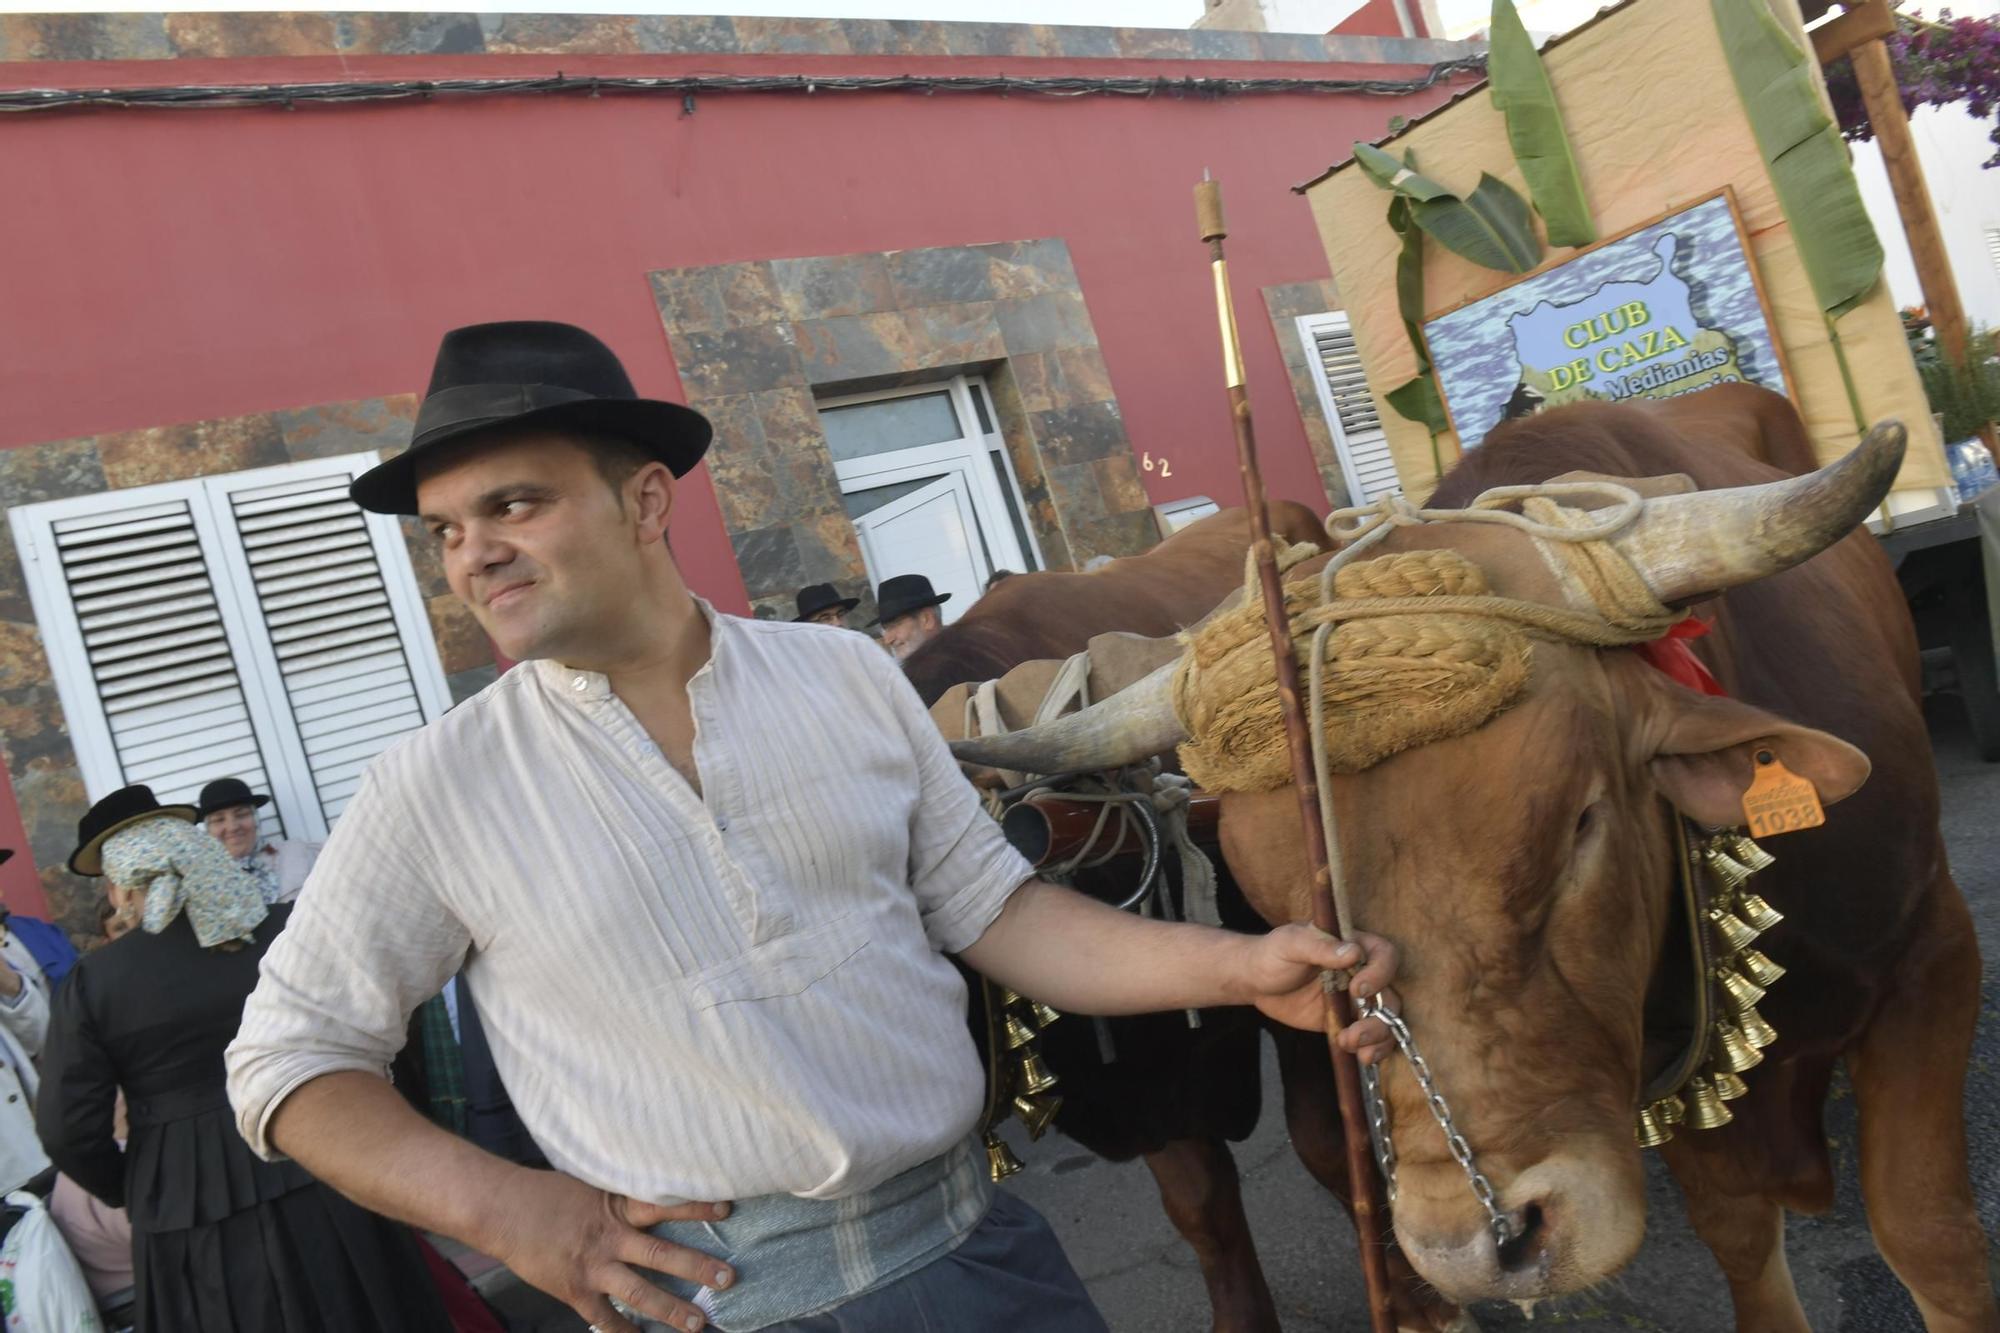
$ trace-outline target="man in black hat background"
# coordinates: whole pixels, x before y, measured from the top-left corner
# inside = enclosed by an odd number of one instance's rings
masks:
[[[838,628],[846,628],[845,617],[859,604],[857,597],[842,597],[832,583],[820,583],[801,588],[796,595],[796,612],[792,623],[813,623]]]
[[[878,615],[870,627],[880,625],[881,641],[897,661],[904,660],[941,631],[943,624],[940,607],[952,597],[950,593],[936,594],[929,579],[918,573],[886,578],[877,591]]]
[[[253,793],[245,782],[232,776],[208,782],[198,796],[197,813],[206,831],[221,842],[231,858],[257,878],[267,905],[292,901],[303,886],[323,844],[311,841],[260,837],[258,810],[271,801],[269,794]]]
[[[375,761],[270,954],[227,1061],[239,1128],[261,1152],[284,1152],[367,1207],[464,1240],[566,1302],[602,1333],[632,1333],[631,1312],[676,1328],[899,1331],[924,1322],[960,1333],[1099,1333],[1104,1326],[1040,1216],[988,1182],[972,1134],[984,1095],[950,953],[1004,985],[1074,1013],[1117,1014],[1243,1003],[1317,1031],[1322,970],[1354,967],[1360,994],[1386,987],[1395,956],[1380,940],[1334,941],[1300,924],[1257,937],[1139,919],[1035,879],[980,806],[902,673],[863,639],[716,613],[686,588],[665,540],[678,482],[707,447],[708,423],[683,406],[639,400],[608,348],[569,325],[505,324],[447,334],[410,450],[357,479],[352,495],[368,509],[418,515],[438,543],[449,584],[517,669]],[[462,967],[523,1120],[556,1169],[532,1172],[489,1155],[420,1118],[380,1077],[413,1007]],[[1379,1055],[1389,1034],[1372,1019],[1341,1034],[1349,1048]]]

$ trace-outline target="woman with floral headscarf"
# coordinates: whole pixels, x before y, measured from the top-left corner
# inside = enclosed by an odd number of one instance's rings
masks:
[[[195,825],[193,806],[163,807],[142,785],[107,796],[82,819],[72,871],[109,879],[114,902],[138,916],[140,928],[80,959],[54,1002],[36,1123],[52,1161],[106,1204],[128,1208],[133,1230],[137,1327],[150,1333],[424,1333],[451,1327],[410,1231],[351,1203],[290,1162],[266,1163],[255,1157],[236,1130],[224,1089],[223,1051],[235,1034],[262,957],[289,914],[289,905],[267,906],[256,880]],[[129,1106],[130,1140],[122,1152],[113,1132],[114,1102],[122,1088]]]

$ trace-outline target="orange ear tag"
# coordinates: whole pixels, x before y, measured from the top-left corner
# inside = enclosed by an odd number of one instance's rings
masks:
[[[1743,796],[1743,809],[1751,835],[1760,838],[1816,827],[1825,823],[1823,808],[1812,781],[1789,771],[1767,744],[1754,750],[1755,770],[1753,781]]]

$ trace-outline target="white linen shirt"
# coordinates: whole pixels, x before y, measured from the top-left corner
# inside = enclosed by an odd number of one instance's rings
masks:
[[[702,605],[712,624],[712,658],[690,679],[699,797],[600,676],[545,660],[526,664],[378,758],[321,854],[288,926],[269,950],[227,1058],[230,1094],[243,1136],[264,1156],[272,1111],[305,1081],[338,1070],[382,1072],[403,1042],[408,1014],[460,969],[485,1022],[497,1068],[525,1125],[554,1166],[598,1187],[655,1202],[788,1193],[825,1199],[859,1193],[956,1145],[973,1127],[983,1104],[983,1075],[966,1027],[963,980],[942,954],[973,944],[1032,870],[985,815],[911,686],[874,641],[852,631],[723,616]]]

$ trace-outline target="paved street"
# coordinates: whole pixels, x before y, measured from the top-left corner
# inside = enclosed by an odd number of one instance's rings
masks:
[[[1143,1164],[1107,1165],[1065,1140],[1051,1138],[1031,1147],[1016,1140],[1029,1168],[1010,1183],[1052,1221],[1115,1333],[1198,1333],[1209,1328],[1209,1308],[1196,1263],[1167,1222]],[[1351,1230],[1343,1215],[1293,1158],[1277,1107],[1276,1069],[1266,1059],[1266,1116],[1255,1135],[1238,1150],[1250,1220],[1287,1333],[1345,1333],[1366,1327]],[[1676,1188],[1654,1159],[1650,1171],[1648,1242],[1637,1263],[1599,1292],[1538,1309],[1532,1325],[1588,1333],[1710,1333],[1732,1327],[1727,1296],[1716,1266],[1681,1216]],[[1839,1203],[1828,1217],[1790,1220],[1789,1260],[1813,1327],[1823,1333],[1922,1333],[1914,1307],[1874,1250],[1860,1206],[1853,1162],[1853,1102],[1838,1082],[1829,1122],[1840,1172]],[[1934,702],[1932,720],[1944,790],[1946,832],[1954,869],[1970,900],[1987,957],[2000,953],[2000,765],[1981,765],[1971,749],[1955,699]],[[1974,1174],[1984,1223],[1990,1236],[2000,1225],[2000,988],[1989,976],[1968,1095]],[[533,1318],[528,1294],[513,1292],[506,1298],[521,1327],[553,1333],[581,1328],[566,1317]],[[1487,1330],[1529,1327],[1525,1314],[1505,1305],[1479,1308],[1478,1317]]]

